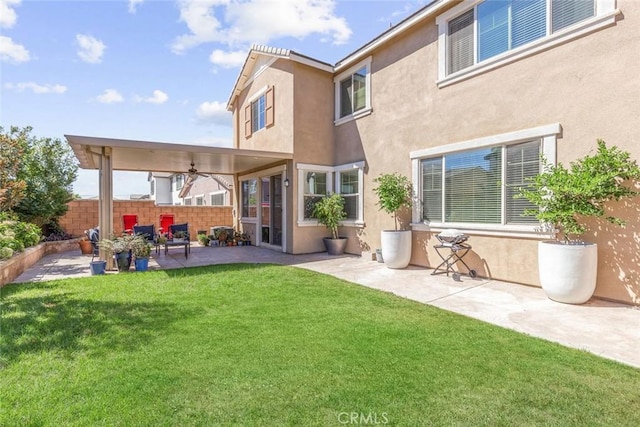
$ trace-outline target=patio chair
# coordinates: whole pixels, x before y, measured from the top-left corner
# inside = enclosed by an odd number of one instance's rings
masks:
[[[133,230],[133,228],[138,222],[138,218],[136,214],[126,214],[122,215],[124,233],[131,234],[132,234]]]
[[[152,225],[135,225],[133,228],[133,235],[139,235],[137,234],[143,235],[147,238],[147,242],[155,247],[156,253],[159,253],[159,246],[157,236],[155,230],[155,225],[151,224]]]
[[[88,237],[93,247],[92,262],[94,261],[95,257],[99,255],[99,227],[95,227],[88,230]]]
[[[188,223],[182,223],[180,224],[173,224],[169,225],[169,233],[174,236],[178,232],[183,232],[185,235],[185,241],[188,247],[188,251],[190,254],[190,237],[188,229]]]
[[[172,214],[161,214],[160,217],[160,225],[159,232],[161,233],[165,233],[169,231],[169,226],[173,224],[174,224],[174,215]]]

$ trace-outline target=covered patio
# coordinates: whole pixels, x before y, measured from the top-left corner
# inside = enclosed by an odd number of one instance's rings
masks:
[[[196,145],[191,145],[72,135],[64,135],[79,162],[79,168],[99,170],[99,227],[103,236],[113,235],[113,171],[132,171],[182,173],[188,174],[188,179],[194,179],[197,174],[210,174],[233,175],[236,182],[238,175],[255,170],[283,164],[286,171],[286,163],[294,158],[292,153],[238,149]],[[237,198],[232,204],[237,211]]]

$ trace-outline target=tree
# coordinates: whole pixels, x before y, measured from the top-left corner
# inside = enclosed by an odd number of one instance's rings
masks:
[[[18,179],[18,175],[20,168],[20,162],[23,157],[28,132],[28,128],[20,129],[13,126],[6,134],[2,126],[0,126],[0,212],[8,212],[23,199],[26,183],[22,180]]]
[[[33,223],[41,227],[57,228],[57,221],[67,210],[67,203],[73,199],[72,184],[76,180],[78,167],[69,146],[56,138],[40,138],[30,135],[32,128],[28,127],[21,129],[12,127],[10,132],[2,135],[2,140],[11,140],[23,149],[22,155],[17,167],[16,179],[25,183],[24,196],[12,208],[22,221]]]

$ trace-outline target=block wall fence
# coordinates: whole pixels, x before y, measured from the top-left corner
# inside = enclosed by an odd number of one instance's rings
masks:
[[[233,226],[232,206],[156,206],[154,201],[113,200],[113,231],[117,235],[123,232],[122,215],[127,214],[137,214],[139,225],[147,225],[154,224],[157,230],[160,225],[160,214],[174,214],[175,223],[181,223],[188,222],[191,239],[195,241],[198,230],[205,230],[209,232],[210,227],[217,226]],[[84,231],[98,225],[98,200],[92,199],[80,199],[68,202],[68,211],[60,220],[60,224],[65,231],[77,237],[84,235]]]

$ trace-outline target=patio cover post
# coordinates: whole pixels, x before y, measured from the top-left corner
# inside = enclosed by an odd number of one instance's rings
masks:
[[[99,218],[100,236],[103,238],[110,238],[113,233],[113,184],[112,161],[112,151],[110,147],[103,146],[101,150],[99,170]],[[103,249],[100,249],[100,258],[106,260],[107,264],[107,269],[113,269],[113,257],[106,257]]]

